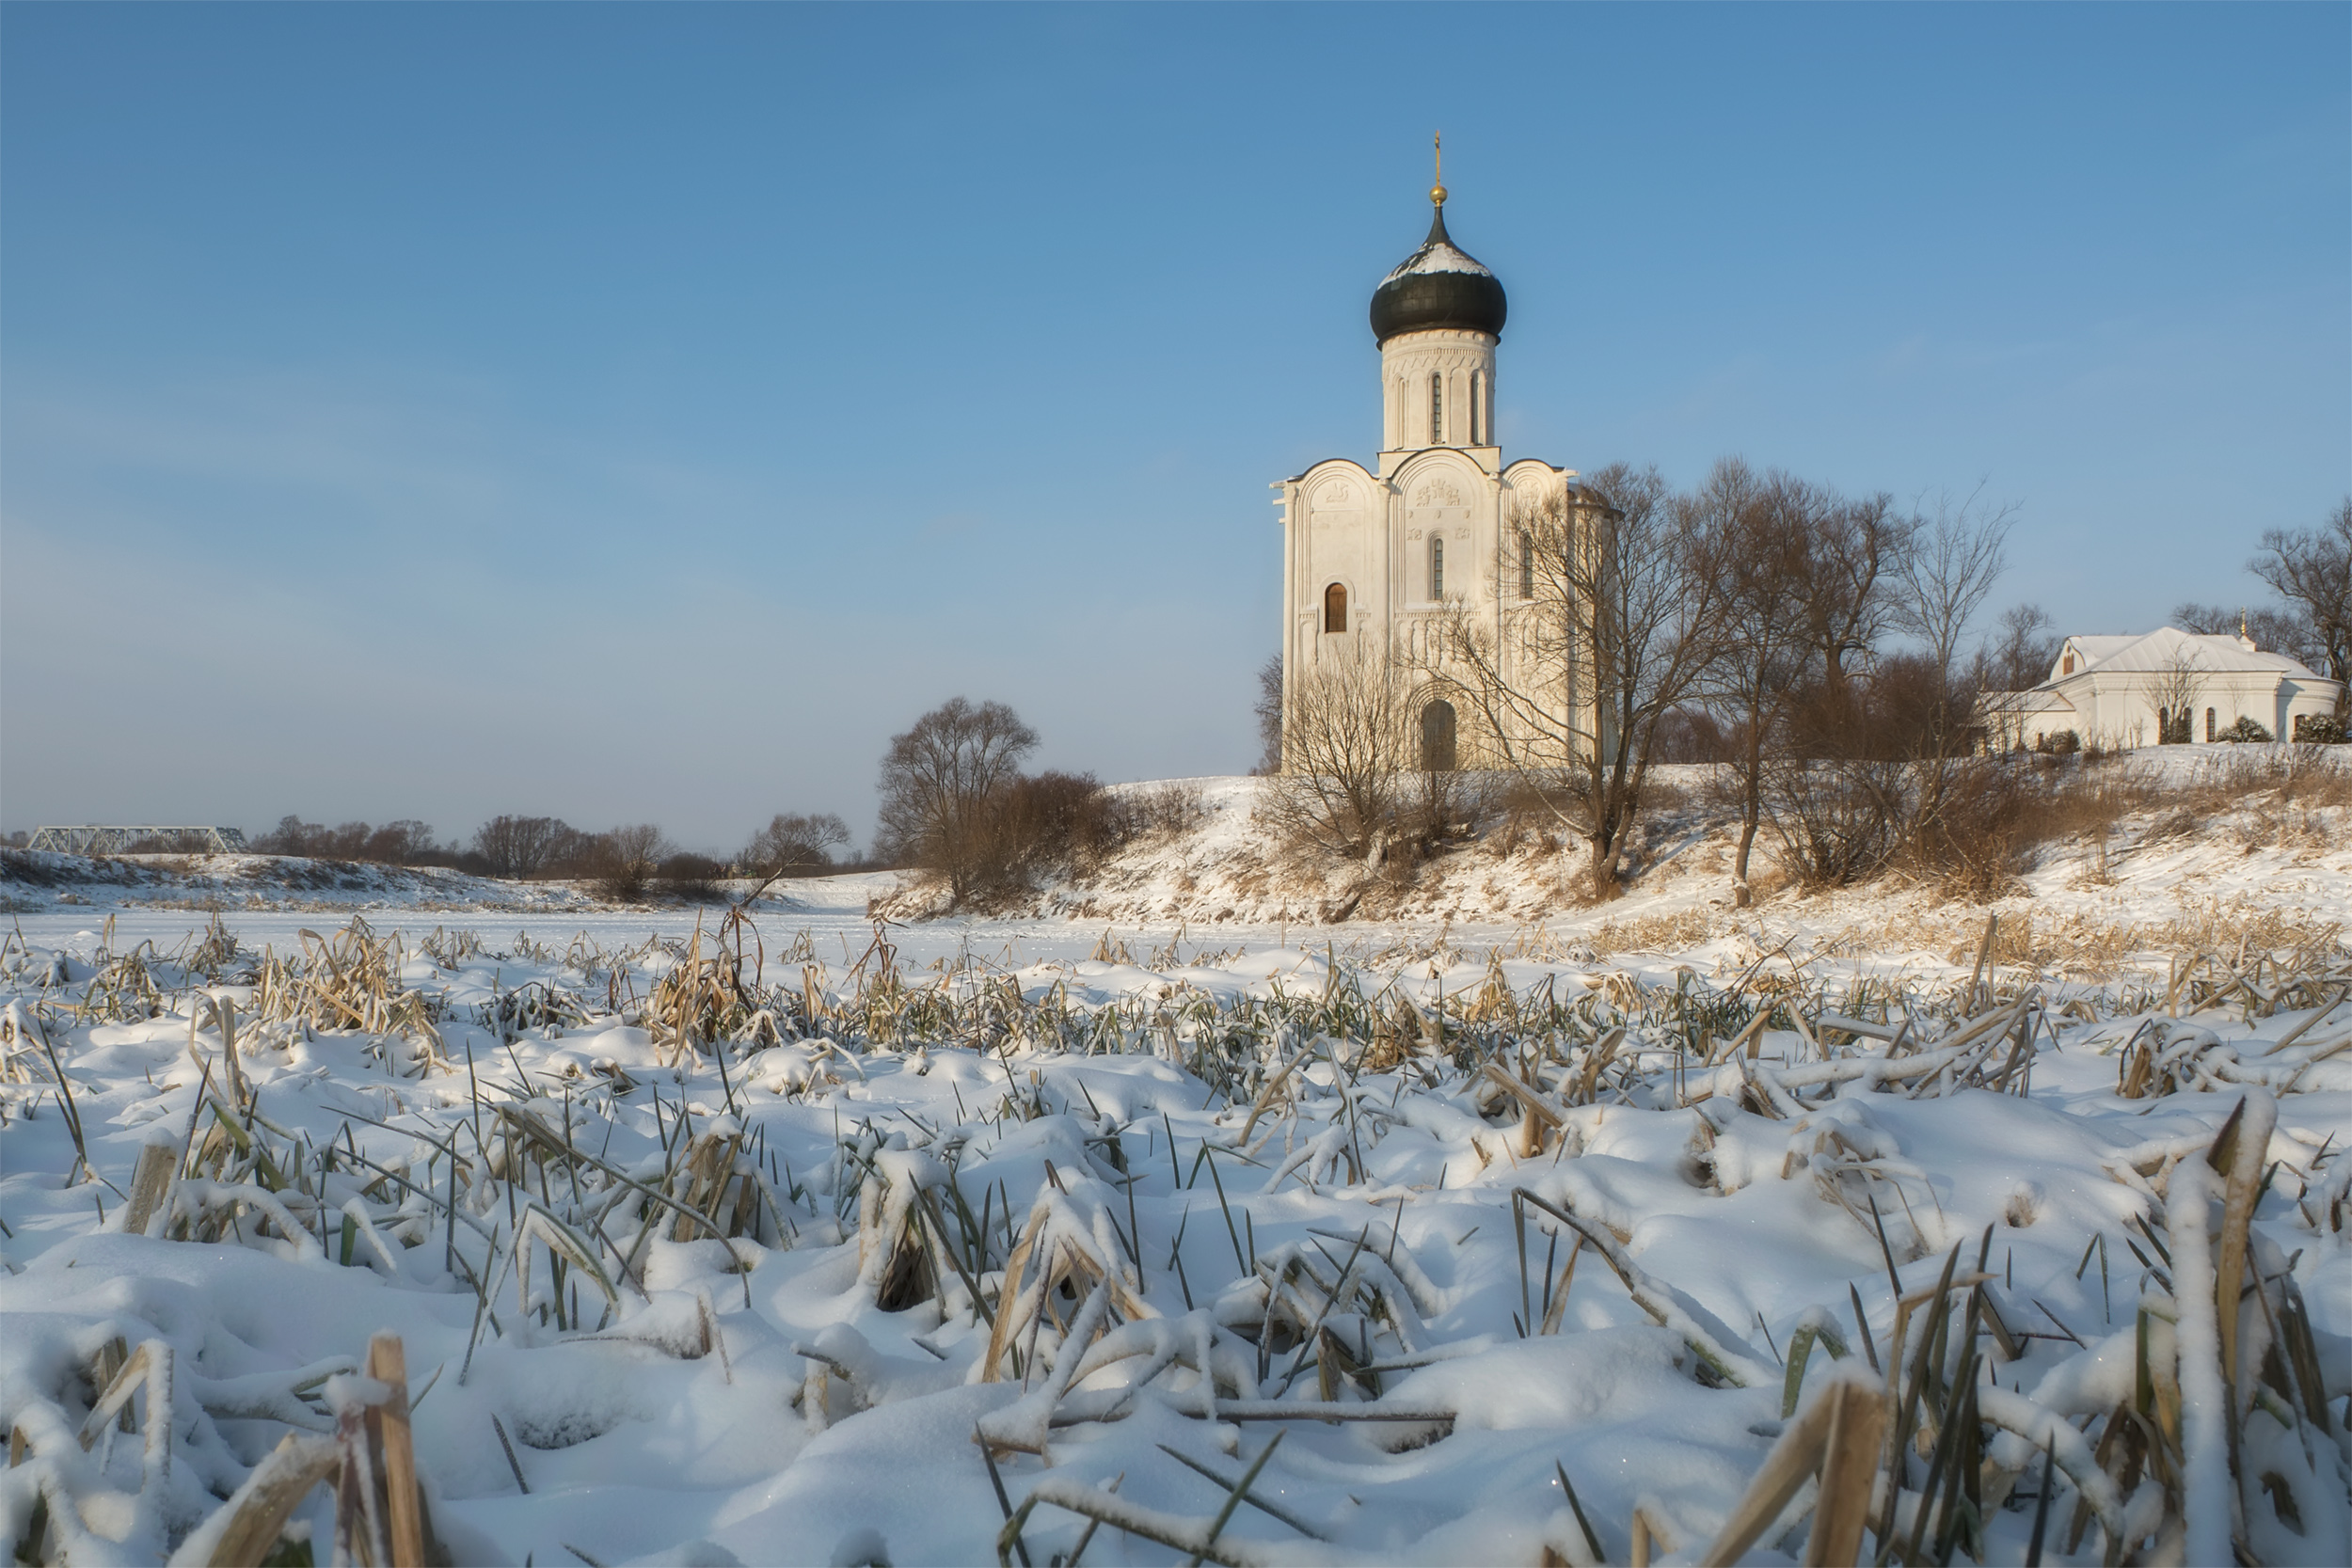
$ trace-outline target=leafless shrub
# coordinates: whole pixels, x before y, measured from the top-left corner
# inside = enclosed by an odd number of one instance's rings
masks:
[[[1897,859],[1952,896],[1988,900],[2010,891],[2029,862],[2038,791],[2027,769],[2002,756],[1982,756],[1922,764],[1914,782],[1915,812],[1905,825],[1904,840]]]
[[[1368,646],[1331,654],[1294,679],[1282,746],[1286,768],[1261,795],[1260,811],[1290,844],[1377,865],[1398,826],[1407,766],[1412,758],[1414,690],[1409,673]]]
[[[1769,763],[1764,779],[1770,823],[1782,848],[1784,863],[1806,882],[1820,886],[1838,886],[1869,879],[1885,867],[1900,842],[1909,768],[1903,762],[1864,759],[1812,760],[1782,758]]]
[[[723,896],[720,884],[729,869],[711,857],[692,852],[676,852],[663,858],[656,869],[655,879],[663,893],[687,902],[708,903],[721,901]]]
[[[1066,870],[1085,874],[1135,835],[1132,809],[1091,776],[1050,771],[1011,781],[989,801],[982,831],[978,892],[990,899],[1027,893],[1047,876]]]
[[[2352,757],[2325,744],[2307,744],[2278,749],[2265,754],[2264,763],[2282,799],[2310,807],[2352,807]]]
[[[584,858],[591,878],[601,895],[618,903],[643,902],[658,868],[671,849],[659,828],[652,824],[635,824],[595,835]]]
[[[1138,832],[1181,835],[1197,830],[1206,819],[1207,808],[1200,785],[1188,780],[1162,784],[1132,794],[1129,800]]]

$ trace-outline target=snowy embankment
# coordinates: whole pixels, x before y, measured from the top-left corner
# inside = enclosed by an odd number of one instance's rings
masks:
[[[1626,894],[1597,905],[1575,884],[1581,852],[1531,829],[1496,828],[1401,875],[1369,879],[1360,865],[1288,855],[1258,813],[1259,778],[1181,781],[1200,795],[1200,822],[1184,832],[1146,835],[1086,878],[1047,888],[1025,913],[1113,930],[1319,927],[1346,911],[1342,938],[1375,934],[1392,923],[1507,928],[1565,953],[1664,952],[1713,958],[1756,937],[1841,943],[1900,963],[1973,949],[1988,911],[2001,915],[2005,954],[2063,970],[2100,965],[2143,948],[2183,945],[2187,927],[2352,927],[2352,802],[2308,804],[2256,784],[2268,748],[2173,747],[2106,765],[2112,776],[2130,775],[2177,790],[2178,806],[2160,790],[2108,827],[2043,842],[2008,893],[1988,902],[1958,904],[1945,892],[1893,874],[1868,885],[1807,893],[1773,869],[1769,831],[1756,846],[1757,906],[1744,912],[1731,907],[1735,823],[1708,799],[1710,768],[1677,766],[1655,769],[1654,802],[1631,846]],[[914,915],[929,906],[920,891],[885,900],[883,908]]]
[[[874,928],[863,911],[881,879],[808,884],[750,928],[691,913],[516,916],[514,939],[482,938],[436,914],[307,937],[296,916],[117,911],[110,950],[75,908],[24,917],[2,941],[0,1418],[23,1442],[0,1486],[0,1533],[38,1560],[230,1560],[429,1540],[460,1562],[1264,1561],[1782,1561],[1860,1551],[1989,1562],[2114,1560],[2117,1555],[2344,1562],[2352,1358],[2352,954],[2319,916],[2343,874],[2307,868],[2305,904],[2201,922],[2129,877],[2129,854],[2094,895],[2124,932],[2071,978],[1995,927],[1988,954],[1863,944],[1848,906],[1777,929],[1724,924],[1609,963],[1586,934],[1402,927],[1112,938],[1067,918]]]
[[[0,908],[15,912],[78,907],[221,911],[405,909],[419,911],[549,911],[592,909],[596,902],[570,884],[483,878],[437,867],[409,867],[258,854],[182,854],[90,857],[9,849],[0,852]]]

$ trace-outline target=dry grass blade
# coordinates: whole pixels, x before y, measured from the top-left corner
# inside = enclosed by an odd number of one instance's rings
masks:
[[[1854,1561],[1877,1469],[1885,1407],[1884,1390],[1876,1378],[1845,1373],[1823,1385],[1803,1413],[1786,1428],[1701,1562],[1721,1566],[1736,1562],[1779,1517],[1808,1479],[1822,1477],[1807,1563],[1850,1563]]]
[[[398,1336],[379,1333],[371,1339],[366,1373],[388,1387],[387,1399],[371,1408],[367,1419],[368,1437],[381,1457],[381,1481],[384,1491],[389,1540],[393,1564],[423,1564],[428,1560],[410,1429],[409,1404],[403,1341]]]
[[[277,1548],[291,1514],[315,1486],[331,1480],[342,1465],[342,1448],[334,1438],[289,1433],[223,1505],[224,1522],[201,1559],[190,1560],[184,1550],[174,1563],[198,1560],[208,1568],[257,1568]]]
[[[1820,1471],[1820,1491],[1804,1560],[1808,1568],[1857,1562],[1878,1467],[1886,1405],[1876,1386],[1845,1381],[1836,1386],[1836,1402]]]

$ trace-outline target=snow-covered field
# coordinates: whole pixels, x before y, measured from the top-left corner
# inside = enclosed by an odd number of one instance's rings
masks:
[[[2091,877],[2059,857],[2003,904],[1982,990],[1970,986],[1986,911],[1885,890],[1726,911],[1696,832],[1688,875],[1658,874],[1624,904],[1517,923],[1424,917],[1349,927],[1046,917],[876,927],[871,877],[797,884],[738,927],[719,911],[452,910],[388,893],[361,911],[192,910],[31,897],[5,936],[0,1419],[20,1438],[0,1485],[0,1534],[37,1560],[222,1560],[256,1519],[250,1552],[357,1553],[395,1530],[396,1394],[360,1372],[375,1334],[399,1336],[427,1530],[456,1562],[1351,1561],[1799,1560],[1835,1536],[1881,1560],[2352,1560],[2345,1430],[2352,1382],[2352,871],[2339,849],[2134,831]],[[1157,914],[1216,876],[1217,821],[1134,863],[1121,912]],[[94,1404],[143,1347],[124,1429]],[[2262,1290],[2216,1293],[2213,1274],[2250,1262]],[[349,1485],[272,1487],[314,1461]]]

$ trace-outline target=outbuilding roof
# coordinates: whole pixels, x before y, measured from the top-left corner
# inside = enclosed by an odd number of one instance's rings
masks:
[[[2318,679],[2316,673],[2286,655],[2258,649],[2247,639],[2222,634],[2196,634],[2168,626],[2143,635],[2110,636],[2091,635],[2068,638],[2066,646],[2082,661],[2070,673],[2053,673],[2052,684],[2061,684],[2092,673],[2159,673],[2185,664],[2208,673],[2242,672],[2271,674],[2308,681]]]

